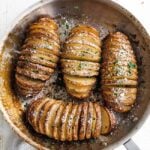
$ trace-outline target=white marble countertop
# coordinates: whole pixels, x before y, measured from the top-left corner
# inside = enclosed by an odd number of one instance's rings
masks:
[[[39,1],[40,0],[0,0],[0,40],[6,31],[8,26],[9,26],[15,17],[17,17],[20,13],[33,4]],[[34,148],[22,141],[12,130],[4,120],[0,112],[0,150],[33,150]],[[113,0],[116,1],[122,5],[135,15],[143,24],[146,29],[150,34],[150,21],[149,17],[150,11],[150,1],[148,0]],[[150,117],[149,117],[140,130],[134,135],[132,139],[138,145],[141,150],[150,150],[150,141],[149,143],[150,137]],[[124,146],[120,146],[115,150],[125,150]]]

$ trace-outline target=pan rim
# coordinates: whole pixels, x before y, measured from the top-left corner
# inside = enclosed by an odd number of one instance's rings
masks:
[[[7,38],[10,32],[14,29],[18,22],[24,18],[27,15],[31,12],[49,3],[53,2],[54,0],[45,0],[43,1],[42,1],[35,3],[26,9],[16,17],[12,23],[11,23],[6,32],[3,36],[0,42],[0,54],[2,50],[2,49]],[[24,140],[28,143],[37,148],[47,150],[48,148],[36,142],[31,139],[25,134],[16,126],[15,125],[10,118],[1,101],[0,99],[0,109],[4,117],[4,118],[16,133]],[[110,149],[111,149],[115,148],[120,145],[121,145],[127,141],[128,139],[132,137],[132,135],[136,133],[142,126],[150,113],[150,103],[149,103],[141,119],[140,120],[135,126],[126,136],[122,138],[118,141],[113,144],[112,144],[105,148]],[[149,34],[146,28],[144,28],[144,27],[140,21],[128,10],[121,5],[116,2],[117,1],[112,0],[108,0],[107,2],[103,0],[97,0],[97,1],[108,4],[109,3],[119,9],[123,9],[123,10],[126,14],[127,18],[130,15],[132,15],[133,18],[136,22],[137,26],[142,29],[142,34],[144,34],[144,37],[148,38],[144,40],[150,40],[150,32]],[[59,1],[60,0],[56,0],[55,1]]]

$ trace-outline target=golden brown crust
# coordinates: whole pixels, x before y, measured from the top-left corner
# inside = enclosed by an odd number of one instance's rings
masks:
[[[133,88],[121,87],[106,87],[101,90],[103,90],[102,94],[103,92],[103,96],[106,101],[111,102],[119,102],[121,104],[128,106],[130,106],[134,104],[136,98],[137,88]]]
[[[94,107],[92,102],[90,102],[88,103],[88,107],[87,120],[86,133],[86,139],[87,139],[91,138],[92,132],[93,118],[94,109],[93,111]]]
[[[36,131],[39,132],[37,123],[38,119],[38,115],[42,107],[47,101],[47,99],[41,99],[37,100],[37,101],[32,103],[32,105],[29,105],[32,107],[29,107],[28,114],[28,119],[29,121],[33,126]]]
[[[100,63],[99,65],[100,60],[101,50],[100,48],[101,44],[98,31],[94,28],[89,26],[83,25],[78,25],[72,29],[67,40],[66,41],[64,45],[63,50],[61,57],[62,57],[61,62],[62,72],[64,73],[64,79],[68,93],[73,96],[80,99],[88,97],[92,88],[96,81],[95,78],[99,73]],[[80,87],[83,87],[82,90],[78,86],[79,82],[75,83],[72,82],[76,81],[73,79],[77,77],[80,81]],[[89,85],[89,87],[84,87],[86,82],[85,80],[87,80]],[[86,78],[92,78],[95,80],[90,81]],[[69,79],[65,77],[66,76],[70,76],[70,78]]]
[[[16,70],[16,82],[18,91],[20,95],[28,97],[29,96],[33,96],[39,93],[43,87],[46,80],[48,80],[52,74],[53,73],[58,61],[58,57],[60,53],[60,43],[59,36],[57,32],[58,27],[54,20],[53,20],[49,17],[42,17],[30,25],[29,27],[27,36],[22,47],[22,50],[18,59]],[[33,86],[29,87],[28,85],[33,82]],[[42,85],[38,80],[39,80],[43,81]],[[29,78],[29,81],[25,80]],[[34,86],[37,83],[37,87]],[[40,88],[38,87],[41,86]]]
[[[65,141],[67,137],[67,133],[66,135],[67,130],[67,126],[68,118],[72,108],[72,103],[68,103],[63,113],[61,120],[61,128],[60,133],[61,131],[60,135],[60,139],[61,141]]]
[[[78,105],[77,104],[73,104],[72,109],[72,110],[69,115],[67,125],[66,138],[67,141],[72,141],[73,139],[73,128],[75,121],[76,114],[78,109]]]
[[[53,135],[54,139],[59,140],[60,138],[60,134],[61,124],[61,120],[63,113],[65,109],[66,104],[64,103],[62,103],[59,108],[56,114],[56,119],[55,117],[54,124]]]
[[[55,102],[53,99],[51,100],[50,100],[43,105],[40,111],[38,118],[38,122],[39,132],[42,134],[46,134],[45,130],[45,126],[46,118],[47,114],[51,107]]]
[[[79,123],[79,140],[81,140],[85,139],[86,131],[87,121],[88,107],[88,103],[86,102],[83,103],[83,108],[82,109],[80,118]]]
[[[102,120],[101,115],[102,117],[101,112],[101,107],[98,103],[94,103],[94,107],[96,114],[96,121],[95,130],[93,136],[95,138],[99,137],[101,133]]]
[[[97,138],[102,134],[107,134],[112,130],[113,130],[116,125],[117,121],[114,112],[106,108],[99,105],[99,103],[91,102],[84,102],[79,104],[77,103],[69,102],[67,103],[59,100],[51,99],[47,97],[46,98],[40,99],[31,103],[28,108],[27,113],[27,118],[29,122],[35,130],[39,133],[46,135],[51,138],[54,138],[55,140],[64,141],[72,141],[83,140],[93,138]]]
[[[81,112],[83,108],[83,104],[81,104],[83,103],[79,104],[76,115],[74,124],[73,129],[73,140],[75,140],[75,141],[79,139],[78,133],[79,131],[79,121],[81,114]]]
[[[115,115],[113,111],[105,107],[105,109],[109,115],[110,120],[111,124],[110,132],[111,131],[115,128],[115,127],[117,124],[117,120]]]
[[[107,103],[107,105],[111,106],[115,111],[124,112],[126,112],[130,110],[136,99],[136,91],[137,91],[136,87],[138,83],[138,74],[137,65],[133,49],[132,48],[131,44],[127,36],[120,32],[116,32],[114,33],[109,35],[109,36],[106,40],[104,47],[103,54],[102,52],[103,61],[101,67],[101,75],[102,81],[101,79],[102,89],[102,94],[104,99]]]
[[[61,102],[59,101],[55,101],[50,108],[46,116],[46,119],[44,125],[45,123],[45,134],[50,137],[53,137],[53,128],[54,122],[57,112],[58,108],[59,109]]]
[[[111,128],[111,124],[109,115],[105,109],[105,108],[101,106],[101,123],[102,121],[101,130],[101,134],[108,134],[109,133]]]
[[[73,76],[65,74],[64,77],[65,82],[66,82],[76,85],[77,87],[88,86],[93,86],[96,81],[96,78],[92,77],[93,78],[89,78],[81,77]]]

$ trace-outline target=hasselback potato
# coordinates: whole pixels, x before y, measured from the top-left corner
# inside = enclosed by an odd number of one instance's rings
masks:
[[[102,54],[102,58],[101,73],[101,77],[102,93],[103,97],[108,105],[112,107],[115,110],[120,112],[124,112],[129,111],[134,103],[136,98],[137,88],[137,82],[138,76],[137,65],[133,49],[132,48],[131,44],[127,36],[120,32],[116,32],[114,33],[109,35],[105,42],[104,47]]]
[[[101,42],[99,36],[99,32],[94,28],[90,26],[84,25],[78,25],[72,29],[64,45],[63,50],[61,57],[61,61],[62,71],[64,74],[64,80],[66,87],[67,90],[69,94],[79,99],[88,97],[96,81],[96,77],[99,73],[100,64],[98,63],[100,62],[101,48],[100,50]]]
[[[17,90],[19,91],[20,95],[28,97],[29,96],[33,96],[40,92],[43,87],[45,83],[45,81],[49,79],[52,74],[53,73],[57,63],[60,52],[59,53],[60,48],[60,44],[58,32],[58,27],[54,20],[49,17],[41,17],[35,22],[30,25],[27,34],[27,36],[21,49],[21,52],[18,59],[15,78],[16,78]]]
[[[28,107],[27,112],[27,119],[31,125],[37,132],[59,141],[72,141],[88,139],[92,138],[96,138],[100,136],[100,134],[107,134],[115,127],[116,123],[116,118],[114,113],[108,109],[99,105],[99,103],[95,102],[85,102],[78,104],[79,103],[67,102],[52,99],[45,97],[47,98],[39,99],[37,100],[32,102]]]

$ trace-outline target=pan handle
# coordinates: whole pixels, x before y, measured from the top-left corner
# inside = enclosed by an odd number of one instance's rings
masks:
[[[127,150],[140,150],[140,148],[136,145],[132,139],[129,139],[128,141],[123,144]]]

